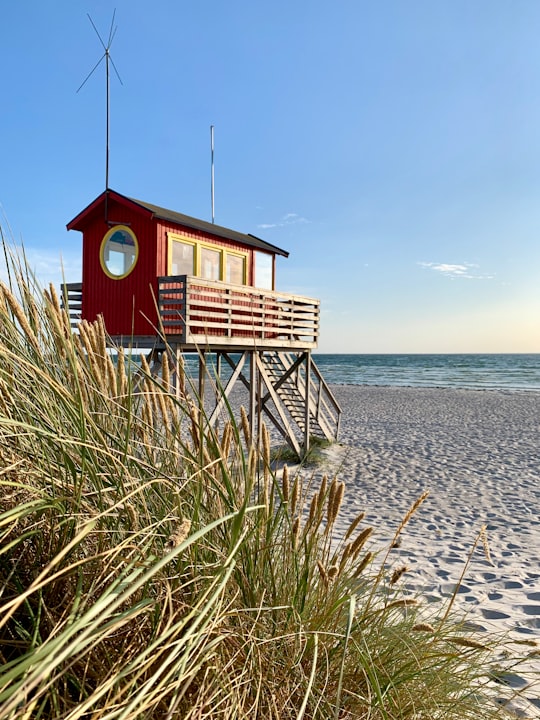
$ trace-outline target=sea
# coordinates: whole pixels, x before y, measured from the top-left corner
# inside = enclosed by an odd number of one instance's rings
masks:
[[[313,353],[312,358],[328,384],[379,386],[425,387],[519,391],[540,392],[540,353],[536,354],[331,354]],[[197,355],[187,355],[185,359],[186,373],[195,379],[198,371]],[[227,378],[229,373],[225,371],[222,377]]]
[[[540,392],[540,354],[317,354],[311,356],[328,384],[452,388]]]

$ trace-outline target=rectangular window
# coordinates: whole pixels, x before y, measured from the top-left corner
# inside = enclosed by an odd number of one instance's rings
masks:
[[[168,273],[173,276],[180,275],[188,275],[195,276],[212,281],[224,281],[228,283],[245,285],[247,281],[248,253],[235,249],[210,244],[210,241],[202,242],[170,232],[168,232]]]
[[[192,244],[180,241],[175,239],[172,243],[171,266],[170,271],[172,275],[194,275],[195,273],[194,261],[195,257],[195,246]]]
[[[255,254],[255,273],[254,286],[262,289],[273,290],[273,257],[267,253],[257,252]]]
[[[221,273],[220,269],[221,252],[204,246],[200,248],[200,274],[202,278],[210,280],[220,280]]]
[[[236,284],[241,285],[245,284],[245,258],[241,256],[228,253],[227,252],[225,266],[225,281],[230,284]]]

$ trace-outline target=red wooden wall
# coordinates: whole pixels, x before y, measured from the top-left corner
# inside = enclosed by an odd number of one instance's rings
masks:
[[[99,314],[103,316],[107,332],[114,336],[122,335],[127,337],[155,335],[158,324],[156,304],[157,292],[157,277],[168,275],[168,231],[219,246],[241,251],[247,254],[247,285],[253,285],[254,271],[254,250],[249,246],[214,235],[210,232],[192,228],[154,217],[150,210],[134,203],[124,197],[111,192],[108,198],[106,210],[104,197],[99,198],[77,217],[67,228],[83,231],[82,294],[82,318],[92,322]],[[138,257],[133,269],[126,277],[118,279],[109,277],[103,270],[100,260],[100,250],[104,236],[111,227],[119,224],[128,226],[135,234],[138,244]]]

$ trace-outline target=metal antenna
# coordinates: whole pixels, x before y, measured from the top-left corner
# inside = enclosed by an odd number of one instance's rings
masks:
[[[105,57],[106,73],[106,161],[105,188],[107,192],[109,188],[109,152],[110,130],[110,70],[109,63],[111,64],[121,85],[123,85],[121,78],[110,54],[110,50],[117,28],[114,24],[116,11],[114,9],[107,44],[105,44],[94,23],[90,15],[87,14],[88,18],[98,37],[104,50],[103,54],[96,64],[87,76],[76,92],[78,93],[86,83]]]
[[[211,143],[211,203],[212,223],[214,223],[215,216],[214,213],[214,125],[210,125]]]

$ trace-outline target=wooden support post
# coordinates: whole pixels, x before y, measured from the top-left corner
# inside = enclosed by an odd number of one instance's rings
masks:
[[[221,396],[223,391],[221,380],[221,375],[222,353],[219,351],[217,351],[216,356],[216,378],[215,389],[216,407],[220,401]]]
[[[198,386],[199,404],[201,412],[201,416],[204,411],[204,402],[205,384],[207,368],[206,361],[206,354],[203,352],[199,352],[199,369]]]
[[[252,443],[256,443],[256,428],[260,423],[260,416],[257,421],[257,411],[259,410],[257,400],[258,374],[255,353],[256,351],[251,350],[249,354],[250,362],[249,401],[249,418],[251,439]]]
[[[310,436],[311,432],[310,419],[310,407],[311,401],[310,397],[311,383],[311,354],[309,351],[305,353],[305,393],[304,416],[304,457],[307,457],[310,447]]]

